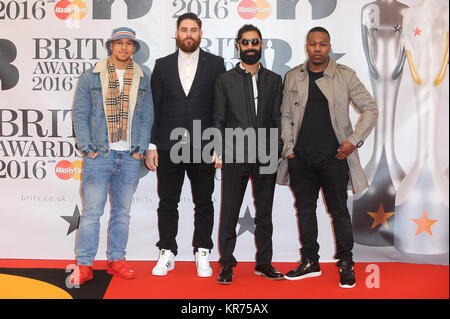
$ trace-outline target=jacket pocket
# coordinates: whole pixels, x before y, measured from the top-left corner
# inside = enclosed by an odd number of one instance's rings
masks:
[[[103,107],[103,100],[102,91],[101,87],[94,87],[92,88],[91,89],[91,94],[93,106],[94,108]]]
[[[289,104],[295,108],[301,107],[301,100],[300,98],[297,90],[290,90],[289,93]]]

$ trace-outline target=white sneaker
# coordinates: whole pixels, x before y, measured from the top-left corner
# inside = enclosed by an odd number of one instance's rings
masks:
[[[210,266],[208,258],[209,258],[209,251],[208,249],[198,248],[198,250],[195,254],[195,258],[197,270],[197,273],[199,277],[211,277],[213,273],[212,269]]]
[[[170,271],[174,269],[175,261],[175,256],[170,250],[166,250],[162,249],[160,252],[160,255],[158,261],[156,265],[153,269],[152,274],[156,276],[163,276],[167,275],[168,271]]]

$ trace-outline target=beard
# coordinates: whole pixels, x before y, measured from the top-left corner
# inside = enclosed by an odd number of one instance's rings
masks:
[[[243,62],[248,65],[253,65],[257,63],[261,58],[262,52],[261,50],[249,49],[250,50],[240,51],[240,58],[242,61]],[[255,54],[248,54],[252,52]]]
[[[196,40],[192,38],[187,38],[183,40],[176,39],[178,40],[176,40],[178,48],[184,52],[191,53],[195,52],[199,46],[201,41],[201,37],[200,39]],[[187,40],[191,40],[192,42],[191,44],[187,44],[186,42]]]

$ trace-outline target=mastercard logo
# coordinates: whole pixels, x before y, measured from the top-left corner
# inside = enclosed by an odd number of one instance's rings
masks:
[[[81,180],[82,170],[82,161],[75,161],[71,162],[67,160],[63,160],[59,162],[58,162],[55,167],[55,173],[58,178],[62,180],[67,180],[72,179],[77,180]]]
[[[56,3],[54,10],[56,17],[62,20],[66,20],[70,18],[73,20],[80,20],[84,18],[87,14],[88,10],[86,3],[81,0],[75,0],[71,1],[67,0],[61,0]]]
[[[244,19],[249,20],[255,18],[260,20],[264,20],[270,16],[272,12],[272,8],[269,2],[265,0],[242,0],[238,6],[238,14]]]

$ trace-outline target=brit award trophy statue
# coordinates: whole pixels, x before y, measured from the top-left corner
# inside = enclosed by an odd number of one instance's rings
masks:
[[[374,93],[374,97],[379,110],[379,117],[374,132],[374,146],[372,155],[365,169],[370,186],[367,190],[355,196],[353,200],[352,219],[354,238],[357,243],[372,246],[393,246],[394,240],[395,206],[395,197],[397,188],[405,175],[395,156],[394,149],[394,129],[396,102],[404,64],[406,58],[404,47],[401,43],[401,35],[403,12],[408,7],[394,0],[378,0],[364,6],[362,10],[362,32],[363,46],[369,68],[369,73]]]
[[[394,246],[401,251],[415,254],[430,255],[447,253],[449,249],[449,181],[444,172],[446,167],[441,168],[438,162],[439,148],[439,134],[436,130],[441,85],[449,62],[449,18],[448,7],[442,7],[435,1],[423,0],[416,6],[406,10],[404,14],[402,38],[404,43],[411,74],[414,80],[414,88],[417,106],[418,130],[418,142],[416,159],[413,166],[399,186],[396,197],[396,214]]]

